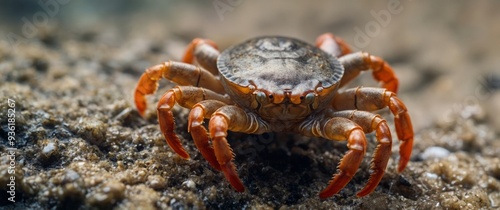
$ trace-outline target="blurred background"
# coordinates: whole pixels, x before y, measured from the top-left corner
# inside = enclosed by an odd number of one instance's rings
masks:
[[[204,1],[152,1],[146,2],[113,0],[109,1],[49,0],[38,1],[18,0],[9,0],[1,2],[0,13],[2,25],[0,33],[1,41],[12,46],[35,41],[34,35],[49,43],[60,36],[71,39],[84,39],[95,40],[106,46],[125,51],[124,44],[136,43],[132,46],[158,50],[161,55],[155,59],[136,64],[138,74],[149,65],[169,59],[179,59],[187,42],[196,37],[204,37],[214,40],[222,49],[249,38],[261,35],[281,35],[295,37],[313,43],[319,34],[331,32],[341,37],[356,50],[363,50],[385,58],[395,69],[401,81],[400,96],[409,106],[417,128],[428,126],[434,119],[442,117],[451,109],[471,103],[480,103],[487,109],[495,109],[500,106],[498,94],[493,94],[498,89],[500,73],[500,23],[499,2],[494,0],[468,1],[393,0],[389,1],[354,1],[350,2],[322,0],[312,2],[279,0],[273,1],[222,0]],[[368,86],[375,84],[368,78],[357,84]],[[499,120],[492,118],[492,122],[499,128]],[[56,35],[45,31],[57,31]]]

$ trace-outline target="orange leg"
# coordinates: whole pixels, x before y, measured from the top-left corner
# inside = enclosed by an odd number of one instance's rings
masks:
[[[382,178],[385,173],[388,161],[391,155],[392,139],[390,131],[388,126],[385,120],[381,116],[365,111],[350,110],[346,111],[335,112],[332,116],[338,117],[342,117],[347,118],[351,120],[363,128],[364,133],[370,133],[373,131],[375,131],[378,144],[373,155],[371,166],[372,172],[368,181],[365,187],[357,193],[358,197],[366,196],[375,190]]]
[[[319,195],[321,199],[325,199],[336,194],[347,185],[354,175],[359,167],[364,157],[366,149],[366,140],[365,135],[361,127],[356,124],[352,121],[348,119],[340,117],[335,117],[331,118],[326,115],[323,118],[307,120],[299,128],[299,132],[305,135],[322,137],[331,140],[347,140],[348,151],[341,160],[338,166],[338,173],[334,175],[328,186],[322,191],[321,191]]]
[[[216,158],[226,178],[237,192],[243,192],[245,189],[241,180],[236,172],[236,168],[233,162],[234,155],[226,139],[228,130],[239,132],[248,133],[260,134],[265,132],[269,132],[268,126],[265,123],[252,113],[247,113],[242,109],[236,106],[223,106],[216,111],[212,116],[209,123],[209,130]]]
[[[336,57],[342,56],[352,52],[352,51],[348,44],[342,39],[333,35],[334,34],[328,33],[327,33],[320,35],[316,40],[316,46],[323,50],[324,51]]]
[[[376,56],[373,56],[368,53],[364,52],[356,52],[340,57],[339,60],[345,69],[344,75],[341,81],[341,87],[345,85],[359,75],[361,71],[364,71],[370,69],[372,70],[372,74],[375,80],[381,82],[383,88],[387,89],[397,94],[398,89],[399,81],[390,65],[381,58]]]
[[[189,155],[186,151],[181,144],[179,139],[174,130],[175,126],[173,114],[171,110],[176,103],[186,108],[191,108],[195,104],[203,100],[210,99],[219,100],[224,102],[231,103],[225,97],[214,92],[206,89],[196,87],[186,86],[178,86],[166,92],[161,98],[157,106],[158,118],[160,129],[164,136],[168,144],[177,154],[183,158],[188,159]]]
[[[398,172],[401,172],[406,167],[411,155],[413,144],[413,138],[414,134],[411,120],[406,107],[402,101],[397,97],[395,93],[382,88],[357,87],[357,88],[349,89],[340,93],[334,98],[333,107],[337,110],[350,110],[357,109],[367,111],[373,111],[388,107],[393,114],[396,130],[398,137],[401,142],[400,149],[400,158],[398,168]]]
[[[216,75],[218,74],[217,66],[217,59],[220,54],[217,45],[213,41],[206,39],[194,38],[188,46],[182,60],[182,62],[186,63],[193,64],[195,59],[202,67],[208,70],[213,74]]]
[[[400,149],[400,159],[398,167],[398,172],[402,172],[406,166],[409,161],[412,152],[413,144],[413,140],[414,134],[411,120],[406,107],[400,99],[396,97],[394,93],[386,93],[384,99],[388,105],[391,111],[395,116],[395,122],[396,132],[401,142]]]
[[[165,78],[174,82],[180,85],[190,85],[203,87],[214,91],[218,93],[225,93],[222,85],[214,75],[204,69],[188,64],[170,61],[165,63],[153,66],[145,70],[138,83],[135,90],[135,103],[140,115],[143,116],[147,107],[145,95],[154,94],[158,88],[159,81],[161,78]]]
[[[218,170],[221,170],[221,167],[217,161],[214,151],[213,147],[209,143],[210,139],[208,133],[206,129],[203,125],[204,119],[209,119],[212,114],[219,108],[226,105],[225,103],[219,101],[213,100],[205,100],[193,106],[190,112],[189,116],[188,125],[189,125],[188,130],[191,134],[197,148],[212,167]]]

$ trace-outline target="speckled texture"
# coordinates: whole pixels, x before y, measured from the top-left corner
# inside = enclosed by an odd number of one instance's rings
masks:
[[[268,2],[264,8],[257,3],[246,1],[232,12],[226,13],[224,22],[220,22],[210,3],[204,6],[178,3],[165,11],[145,14],[144,10],[122,10],[130,12],[130,18],[102,19],[99,23],[86,20],[85,24],[77,24],[80,16],[68,15],[82,3],[72,2],[61,8],[61,13],[46,26],[40,27],[38,35],[13,48],[4,40],[0,40],[0,155],[0,207],[14,209],[305,209],[500,209],[500,123],[496,116],[500,105],[499,40],[500,34],[498,9],[500,5],[494,0],[486,2],[451,1],[404,3],[401,14],[393,15],[390,23],[362,49],[387,59],[395,69],[401,81],[400,97],[408,106],[415,125],[415,144],[411,161],[403,174],[396,174],[398,142],[394,143],[393,154],[385,175],[374,193],[358,199],[354,194],[363,187],[369,176],[369,160],[375,146],[373,133],[369,135],[370,143],[367,157],[353,180],[337,195],[323,201],[317,195],[327,184],[346,148],[344,143],[284,134],[249,135],[230,133],[229,141],[235,152],[238,171],[247,189],[246,193],[236,193],[220,173],[211,168],[197,151],[186,129],[187,110],[178,107],[174,109],[178,126],[176,130],[192,158],[186,161],[176,155],[166,144],[159,130],[152,105],[143,119],[139,116],[132,103],[132,90],[145,67],[170,59],[178,60],[190,39],[199,36],[214,39],[222,49],[255,36],[275,34],[291,36],[313,43],[315,36],[330,30],[354,45],[355,26],[361,28],[374,19],[370,12],[383,10],[387,5],[368,2],[345,3],[321,1],[325,6],[302,4],[286,4],[282,1]],[[9,180],[9,163],[6,120],[9,98],[15,100],[16,108],[15,176],[16,184],[15,205],[6,200]],[[159,93],[149,99],[151,106],[172,84],[163,80]],[[355,84],[374,85],[369,75],[363,75]],[[393,130],[392,115],[386,110],[381,112]],[[15,25],[11,31],[19,33],[21,27]],[[260,10],[259,18],[253,15]]]

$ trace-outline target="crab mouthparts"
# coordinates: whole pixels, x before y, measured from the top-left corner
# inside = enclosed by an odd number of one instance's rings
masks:
[[[290,102],[294,104],[299,104],[301,103],[301,99],[300,95],[292,95],[292,94],[291,90],[284,90],[282,94],[273,94],[272,97],[273,98],[272,103],[277,104],[287,104]]]

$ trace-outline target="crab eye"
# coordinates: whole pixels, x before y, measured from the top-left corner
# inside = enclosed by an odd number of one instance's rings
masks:
[[[268,97],[270,97],[268,98],[272,100],[274,97],[271,93]]]
[[[315,98],[315,94],[313,93],[308,93],[305,97],[305,102],[306,104],[310,104],[314,102]]]
[[[265,93],[261,92],[257,92],[256,95],[256,100],[259,102],[265,102],[267,101],[267,97]]]

